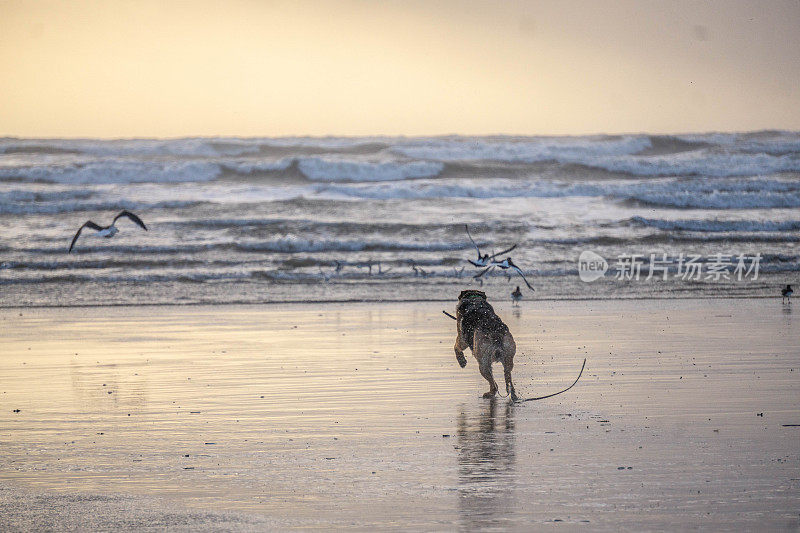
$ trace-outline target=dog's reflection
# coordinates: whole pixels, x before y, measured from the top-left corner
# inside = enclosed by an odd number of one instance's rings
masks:
[[[513,403],[491,398],[482,403],[480,412],[470,414],[463,405],[458,418],[458,448],[459,508],[464,530],[482,530],[488,528],[502,527],[503,521],[509,517],[514,508],[515,462],[514,408]]]

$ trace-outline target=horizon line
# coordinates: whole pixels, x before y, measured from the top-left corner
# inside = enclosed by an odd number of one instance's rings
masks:
[[[271,135],[201,134],[192,135],[158,136],[137,135],[103,136],[73,135],[65,136],[25,136],[10,134],[0,134],[0,140],[18,139],[23,140],[101,140],[105,141],[126,140],[158,140],[209,139],[231,138],[238,139],[320,139],[343,138],[357,139],[362,138],[450,138],[455,137],[488,138],[496,137],[501,138],[569,137],[626,136],[674,136],[697,135],[730,134],[743,135],[765,133],[800,133],[800,129],[796,130],[780,128],[761,128],[750,130],[719,130],[656,132],[641,131],[577,133],[448,133],[426,134],[390,134],[386,133],[372,134],[293,134]]]

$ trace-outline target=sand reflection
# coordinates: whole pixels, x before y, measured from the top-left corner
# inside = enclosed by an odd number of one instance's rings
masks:
[[[515,467],[515,429],[513,404],[502,400],[491,399],[479,406],[480,411],[471,414],[468,410],[476,407],[462,405],[458,420],[457,434],[458,440],[458,474],[459,510],[462,528],[466,530],[479,530],[501,526],[511,515],[514,509]]]

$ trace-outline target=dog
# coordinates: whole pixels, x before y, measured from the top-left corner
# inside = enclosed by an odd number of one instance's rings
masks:
[[[507,394],[511,396],[512,401],[518,400],[511,377],[516,346],[514,339],[505,323],[501,320],[487,300],[486,293],[476,290],[466,290],[461,292],[456,309],[457,335],[454,348],[457,361],[463,369],[467,363],[464,353],[465,348],[470,348],[479,365],[480,374],[489,382],[490,390],[483,395],[484,398],[492,398],[498,393],[498,387],[492,373],[492,362],[502,362],[503,366]]]

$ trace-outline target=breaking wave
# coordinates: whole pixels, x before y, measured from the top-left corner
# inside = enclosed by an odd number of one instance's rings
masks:
[[[545,161],[581,161],[604,156],[636,153],[653,146],[648,136],[627,136],[618,138],[588,137],[568,138],[526,138],[502,140],[466,139],[425,139],[393,147],[392,151],[407,157],[421,159],[454,162],[459,161],[490,161],[530,163]]]
[[[328,194],[359,198],[385,199],[466,198],[516,198],[535,197],[544,198],[577,196],[596,197],[608,197],[619,200],[632,201],[655,205],[682,208],[733,209],[800,207],[800,182],[787,180],[751,179],[661,179],[642,182],[616,181],[592,182],[570,182],[555,180],[463,180],[440,179],[436,180],[401,181],[388,183],[350,184],[332,185],[320,191]]]
[[[207,162],[174,160],[168,161],[130,161],[114,159],[112,160],[100,160],[83,163],[8,166],[0,167],[0,181],[11,180],[68,184],[94,184],[152,182],[174,182],[211,181],[222,173],[219,165]]]
[[[480,168],[481,162],[491,163],[493,170],[517,171],[526,165],[553,164],[565,171],[576,165],[598,173],[611,173],[645,177],[684,176],[720,177],[759,176],[800,172],[800,136],[790,132],[767,132],[760,134],[719,134],[688,136],[650,136],[646,135],[563,137],[325,138],[246,139],[220,138],[101,140],[82,139],[66,140],[0,139],[0,181],[26,181],[70,184],[131,183],[147,182],[170,183],[211,181],[231,173],[243,176],[297,170],[309,180],[317,182],[377,182],[438,177],[451,164],[453,169]]]
[[[402,162],[362,162],[320,158],[304,158],[299,161],[299,170],[308,178],[315,181],[393,181],[414,178],[426,178],[439,175],[444,167],[443,163],[422,161]]]

